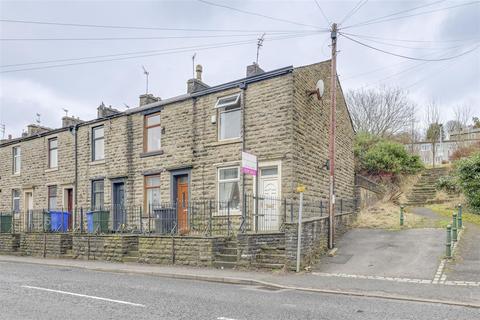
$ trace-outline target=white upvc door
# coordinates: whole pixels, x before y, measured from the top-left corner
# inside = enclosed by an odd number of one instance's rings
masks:
[[[25,199],[25,207],[24,205],[25,211],[25,226],[27,229],[28,230],[31,225],[32,214],[33,208],[33,192],[29,191],[24,193]]]
[[[274,231],[279,230],[280,225],[281,199],[280,197],[281,193],[280,169],[278,165],[260,167],[259,173],[259,191],[258,220],[258,227],[259,231]]]

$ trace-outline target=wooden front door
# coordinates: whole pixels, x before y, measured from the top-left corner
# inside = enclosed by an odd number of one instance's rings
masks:
[[[188,176],[178,176],[176,179],[176,184],[177,188],[176,192],[177,198],[177,212],[178,230],[180,234],[185,234],[189,232],[188,221]]]
[[[119,231],[123,228],[126,223],[126,215],[124,206],[125,202],[124,191],[124,182],[116,182],[118,183],[113,183],[112,187],[113,191],[113,227],[115,231]]]

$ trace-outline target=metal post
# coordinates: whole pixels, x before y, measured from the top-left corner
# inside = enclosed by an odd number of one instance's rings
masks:
[[[290,222],[293,223],[294,221],[294,214],[293,209],[294,211],[294,205],[292,200],[290,203]]]
[[[42,210],[42,229],[45,234],[45,212],[46,211]]]
[[[286,223],[287,215],[287,201],[285,197],[284,200],[284,218],[283,223]]]
[[[458,222],[458,229],[462,229],[463,227],[463,221],[462,214],[463,214],[462,210],[462,206],[460,203],[458,206],[458,214],[457,218]]]
[[[451,258],[452,256],[452,239],[451,237],[452,233],[452,229],[451,225],[448,225],[446,229],[447,229],[447,233],[446,248],[446,256],[447,258]]]
[[[301,252],[301,247],[302,227],[302,221],[303,201],[303,192],[300,192],[300,199],[299,210],[298,225],[297,244],[297,255],[296,268],[296,272],[300,272]]]
[[[400,226],[403,226],[404,224],[404,206],[402,206],[404,205],[400,206]]]
[[[148,232],[151,233],[151,211],[152,205],[149,204],[148,215]]]
[[[139,217],[140,229],[140,233],[143,233],[143,221],[142,217],[143,211],[142,213],[142,208],[140,205],[139,210],[139,215],[140,213]]]
[[[230,236],[230,200],[228,200],[227,203],[227,235]]]
[[[453,213],[452,233],[452,240],[453,242],[457,242],[458,233],[457,224],[457,213]]]
[[[212,200],[209,200],[209,235],[212,236],[212,221],[213,217],[212,206]]]
[[[331,34],[332,46],[331,73],[331,83],[330,87],[331,93],[330,126],[329,133],[329,167],[330,171],[329,182],[330,187],[329,190],[329,231],[328,248],[331,249],[334,247],[334,236],[335,230],[334,226],[335,204],[335,145],[336,141],[335,137],[336,127],[336,82],[337,78],[336,71],[336,62],[337,40],[337,25],[335,22],[332,26]]]

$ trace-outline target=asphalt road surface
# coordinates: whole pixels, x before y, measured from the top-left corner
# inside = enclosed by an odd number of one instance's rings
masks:
[[[0,262],[0,319],[170,319],[211,319],[215,320],[266,319],[343,319],[439,319],[480,319],[480,309],[424,303],[324,294],[246,286],[240,286],[217,283],[182,280],[135,274],[111,273],[28,264]]]

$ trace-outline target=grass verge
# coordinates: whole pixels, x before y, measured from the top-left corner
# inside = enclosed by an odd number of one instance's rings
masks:
[[[427,206],[427,207],[438,214],[442,216],[447,218],[451,218],[453,213],[454,212],[458,212],[458,209],[453,206],[449,204],[435,204]],[[480,215],[476,214],[463,210],[462,215],[463,222],[467,222],[480,226]]]

